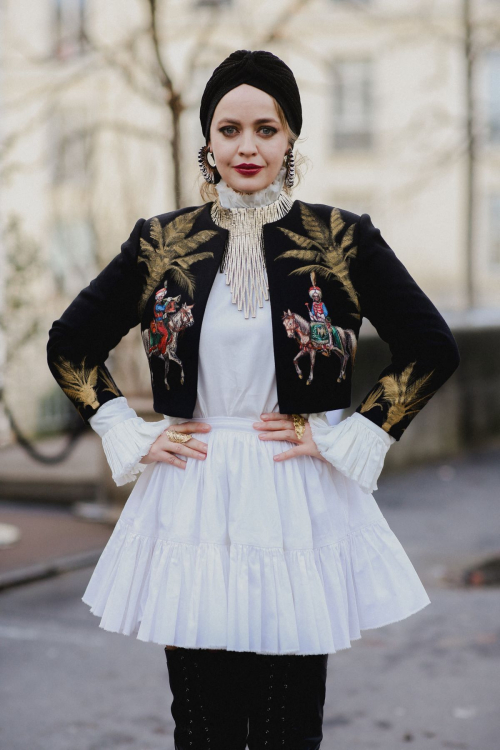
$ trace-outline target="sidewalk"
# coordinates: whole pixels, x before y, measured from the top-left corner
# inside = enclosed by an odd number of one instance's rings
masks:
[[[20,539],[9,546],[0,547],[0,590],[10,586],[46,577],[96,563],[113,529],[113,525],[97,523],[81,519],[72,514],[71,508],[60,508],[29,503],[25,501],[0,501],[0,524],[11,524],[20,531]]]

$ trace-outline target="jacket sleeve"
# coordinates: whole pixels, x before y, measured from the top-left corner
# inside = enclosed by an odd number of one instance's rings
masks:
[[[391,362],[380,374],[378,380],[357,408],[358,413],[380,427],[398,441],[412,420],[459,366],[459,353],[456,343],[448,326],[434,305],[419,287],[373,224],[369,215],[364,213],[357,222],[357,284],[362,314],[373,324],[379,335],[390,347]]]
[[[47,350],[48,366],[57,382],[71,401],[85,422],[106,402],[123,396],[105,364],[111,350],[116,346],[129,330],[140,323],[138,308],[143,282],[138,266],[141,232],[146,219],[139,218],[129,237],[121,246],[121,250],[88,286],[81,291],[66,309],[58,320],[54,321],[48,335]]]

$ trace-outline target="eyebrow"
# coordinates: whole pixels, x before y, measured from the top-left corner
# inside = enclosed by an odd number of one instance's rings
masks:
[[[268,122],[273,122],[278,123],[278,120],[275,119],[271,117],[267,118],[260,118],[255,120],[254,123],[255,124],[263,123]],[[234,124],[241,124],[240,121],[229,118],[222,118],[218,121],[218,125],[223,122],[226,122]]]

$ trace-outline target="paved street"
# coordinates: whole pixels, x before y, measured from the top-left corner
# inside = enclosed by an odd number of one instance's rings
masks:
[[[454,461],[387,476],[382,480],[376,498],[391,527],[401,541],[427,589],[432,604],[407,620],[374,630],[362,631],[362,639],[353,643],[352,648],[330,656],[323,750],[393,750],[409,746],[417,750],[455,749],[460,750],[499,750],[498,675],[500,671],[500,591],[499,587],[465,589],[452,584],[460,570],[492,554],[500,554],[499,527],[500,450],[489,449]],[[169,709],[171,700],[163,648],[120,635],[104,632],[80,599],[93,568],[88,568],[3,591],[0,595],[0,656],[2,677],[0,699],[0,747],[12,750],[173,750],[172,725]]]

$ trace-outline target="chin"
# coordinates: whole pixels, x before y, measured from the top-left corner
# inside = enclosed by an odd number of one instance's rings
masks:
[[[226,179],[226,183],[232,188],[237,191],[250,193],[251,192],[256,192],[268,186],[273,181],[264,179],[259,174],[256,178],[250,177],[247,178],[243,177],[238,180],[231,179],[230,181]]]

